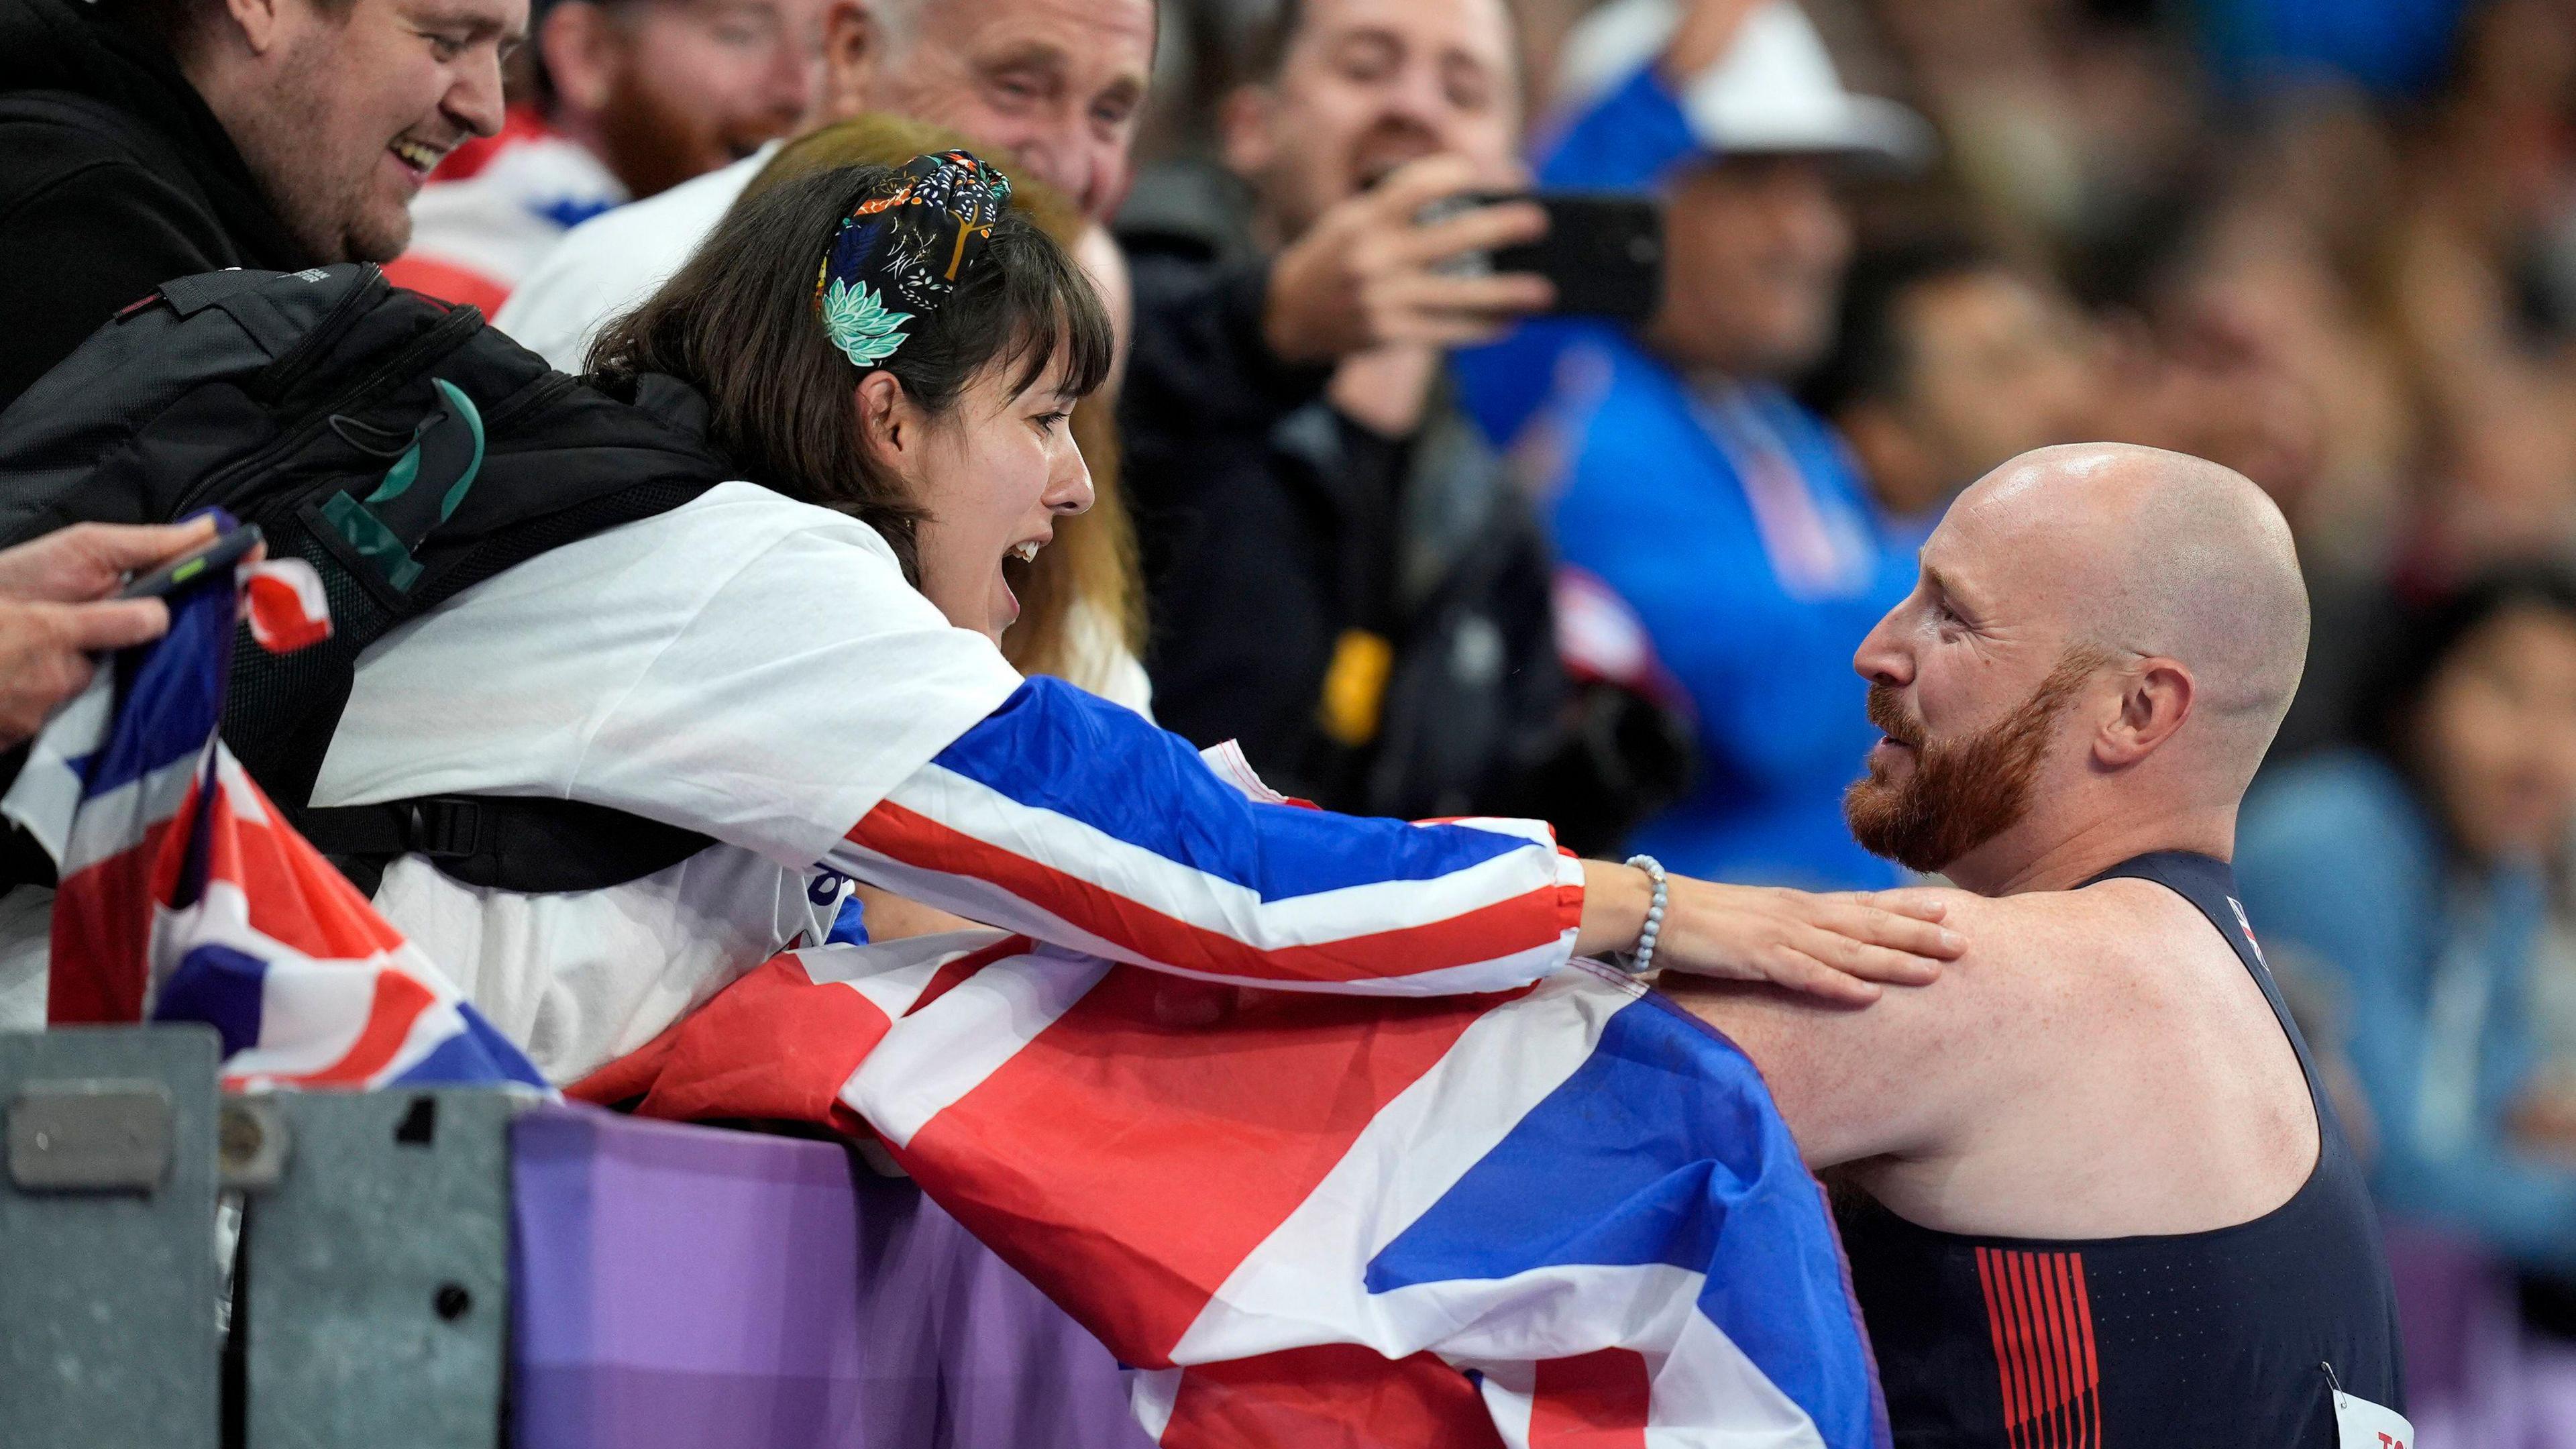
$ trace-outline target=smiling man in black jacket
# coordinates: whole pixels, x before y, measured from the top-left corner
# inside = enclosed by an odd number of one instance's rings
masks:
[[[386,260],[409,240],[408,202],[439,158],[470,135],[493,133],[502,118],[500,59],[526,30],[525,0],[0,0],[0,316],[0,407],[4,407],[120,309],[171,277],[235,266],[288,270],[341,260]]]

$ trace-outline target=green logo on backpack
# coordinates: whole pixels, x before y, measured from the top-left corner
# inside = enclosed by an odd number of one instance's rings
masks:
[[[394,590],[407,592],[423,571],[413,552],[430,531],[453,515],[474,482],[484,457],[485,433],[478,410],[463,391],[443,379],[431,379],[441,405],[414,428],[411,443],[386,472],[379,486],[362,501],[345,492],[334,495],[321,510],[326,521]]]

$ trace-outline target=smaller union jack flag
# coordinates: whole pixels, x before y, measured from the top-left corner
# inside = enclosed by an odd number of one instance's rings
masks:
[[[205,584],[171,599],[171,630],[161,641],[122,653],[41,731],[19,776],[0,805],[55,858],[59,883],[51,925],[48,1019],[53,1024],[199,1020],[222,1033],[225,1086],[375,1087],[434,1082],[515,1082],[543,1088],[542,1075],[285,820],[216,736],[237,616],[261,646],[283,653],[329,636],[324,592],[309,565],[289,560],[244,567],[230,588]]]

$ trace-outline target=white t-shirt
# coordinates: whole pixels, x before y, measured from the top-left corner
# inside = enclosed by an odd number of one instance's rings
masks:
[[[570,230],[535,267],[521,277],[493,324],[561,371],[579,373],[593,337],[605,322],[643,302],[673,276],[779,148],[775,140],[744,159],[586,221]]]
[[[459,884],[416,856],[388,868],[376,904],[554,1079],[570,1080],[637,1046],[800,934],[820,940],[839,894],[828,880],[809,899],[810,868],[878,799],[1008,698],[1020,679],[983,636],[955,628],[904,581],[892,550],[863,522],[736,481],[668,513],[550,551],[499,575],[381,640],[360,658],[351,697],[313,790],[316,805],[345,805],[448,792],[577,798],[697,830],[723,842],[652,877],[595,892],[529,895]]]

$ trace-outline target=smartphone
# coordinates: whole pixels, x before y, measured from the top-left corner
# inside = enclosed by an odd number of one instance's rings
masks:
[[[1547,215],[1548,229],[1541,239],[1451,260],[1437,269],[1455,274],[1534,273],[1549,278],[1557,292],[1552,314],[1599,316],[1631,323],[1648,321],[1661,301],[1664,272],[1664,216],[1661,202],[1627,194],[1563,192],[1529,194],[1487,193],[1453,197],[1425,209],[1420,220],[1427,223],[1479,206],[1519,200],[1535,201]]]
[[[260,528],[255,524],[245,524],[225,533],[157,569],[131,581],[115,595],[119,599],[166,598],[222,570],[228,570],[263,542]]]

